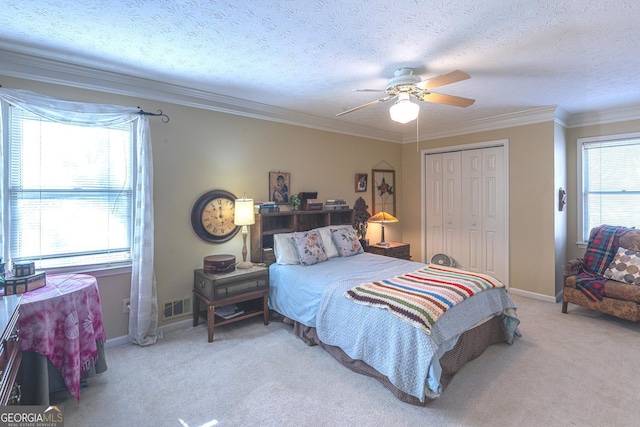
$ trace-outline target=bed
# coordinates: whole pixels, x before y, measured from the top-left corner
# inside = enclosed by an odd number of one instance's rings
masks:
[[[368,285],[384,283],[418,273],[430,276],[435,266],[363,252],[351,227],[328,226],[299,233],[286,233],[274,236],[275,263],[270,266],[269,308],[285,321],[293,323],[295,334],[310,345],[319,345],[345,366],[354,371],[374,377],[403,401],[417,405],[424,405],[440,396],[455,374],[463,364],[481,354],[488,345],[501,342],[512,343],[519,334],[516,307],[504,287],[490,287],[449,307],[434,323],[423,328],[411,323],[388,307],[373,307],[353,298],[352,292]],[[468,273],[461,270],[447,268],[436,274],[461,275]]]

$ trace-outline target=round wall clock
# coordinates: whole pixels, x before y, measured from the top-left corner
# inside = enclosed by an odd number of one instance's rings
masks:
[[[236,235],[240,228],[234,224],[235,202],[236,198],[232,193],[222,190],[212,190],[199,197],[192,208],[191,219],[192,226],[196,234],[202,239],[208,242],[215,243],[226,242]]]

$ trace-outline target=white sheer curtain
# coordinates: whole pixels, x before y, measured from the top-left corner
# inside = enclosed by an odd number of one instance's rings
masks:
[[[133,122],[137,132],[136,153],[137,158],[136,185],[134,200],[134,235],[132,249],[132,273],[130,297],[129,341],[141,345],[154,344],[162,335],[158,327],[158,312],[154,266],[153,180],[152,153],[148,118],[140,113],[139,109],[112,105],[85,103],[57,99],[29,91],[0,88],[0,99],[11,105],[24,109],[47,119],[62,123],[83,126],[109,126]],[[0,216],[0,240],[4,240],[3,231],[4,227],[2,214]],[[5,188],[3,174],[0,174],[0,188]],[[2,145],[0,143],[0,161],[3,161]]]

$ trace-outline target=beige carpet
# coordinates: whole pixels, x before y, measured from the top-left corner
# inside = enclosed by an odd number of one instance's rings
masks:
[[[518,305],[523,336],[512,347],[505,344],[494,345],[460,371],[440,399],[425,407],[418,407],[400,402],[376,380],[350,372],[318,347],[309,347],[292,335],[291,326],[273,322],[266,326],[257,318],[218,328],[213,343],[207,343],[205,325],[169,333],[155,345],[143,348],[131,344],[107,349],[108,371],[90,380],[88,387],[82,389],[80,405],[66,393],[51,396],[63,410],[66,427],[97,425],[104,426],[369,426],[377,425],[396,426],[640,426],[640,326],[571,305],[568,314],[562,314],[560,305],[516,296],[512,297]]]

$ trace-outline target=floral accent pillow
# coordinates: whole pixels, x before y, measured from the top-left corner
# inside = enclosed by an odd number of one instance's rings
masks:
[[[308,266],[329,260],[326,253],[320,233],[316,230],[312,230],[310,231],[292,233],[292,239],[295,244],[300,262],[301,266]]]
[[[354,229],[352,228],[347,228],[331,229],[332,237],[333,241],[336,246],[341,257],[346,257],[358,254],[365,252],[364,251]]]
[[[639,252],[619,247],[617,253],[609,266],[605,271],[604,276],[612,280],[631,284],[640,285],[640,252]]]
[[[333,241],[332,233],[332,229],[350,228],[353,229],[352,225],[335,225],[331,226],[325,226],[316,229],[319,231],[322,238],[326,253],[329,258],[338,257],[339,255],[338,249],[335,245]]]

